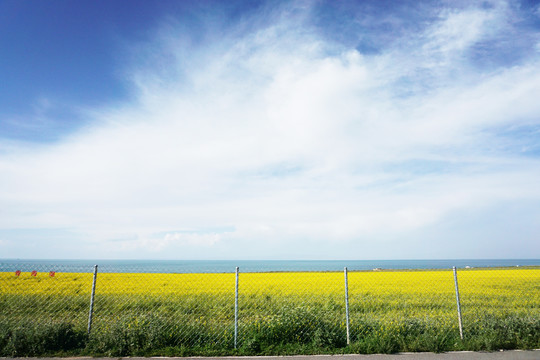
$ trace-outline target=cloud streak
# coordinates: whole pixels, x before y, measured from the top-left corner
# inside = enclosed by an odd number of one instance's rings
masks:
[[[131,102],[85,111],[88,126],[53,144],[3,147],[0,154],[1,190],[0,247],[8,257],[39,257],[39,247],[30,250],[26,236],[12,234],[17,229],[68,229],[91,257],[104,256],[98,249],[108,247],[107,257],[202,258],[382,258],[463,257],[463,252],[450,249],[451,232],[475,244],[491,241],[496,251],[470,245],[465,257],[527,257],[540,254],[538,246],[529,249],[540,212],[529,204],[540,200],[538,152],[525,149],[539,135],[540,91],[539,53],[532,52],[517,63],[504,59],[484,69],[478,62],[476,48],[504,37],[503,30],[513,29],[518,12],[504,2],[494,2],[491,7],[476,7],[429,9],[438,15],[423,28],[412,30],[375,53],[368,53],[322,36],[313,21],[315,5],[292,4],[271,13],[261,11],[197,45],[186,40],[185,28],[169,21],[147,47],[154,54],[129,68],[135,96]],[[516,239],[494,238],[491,228],[502,229],[521,218],[531,219]],[[488,214],[504,214],[505,205],[514,208],[507,223],[490,223]],[[507,241],[523,242],[511,253],[506,252]],[[508,130],[516,128],[530,135],[526,139]],[[73,257],[73,252],[59,250],[59,257]],[[13,238],[19,238],[20,248],[13,247]],[[165,64],[165,69],[155,69],[154,64]],[[491,49],[493,58],[499,55],[498,49]]]

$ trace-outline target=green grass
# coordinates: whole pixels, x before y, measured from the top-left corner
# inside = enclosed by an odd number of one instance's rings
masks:
[[[437,321],[430,319],[403,319],[388,327],[388,322],[380,319],[357,318],[351,329],[351,344],[347,346],[345,328],[338,326],[320,309],[308,309],[302,307],[285,309],[267,323],[248,323],[240,326],[238,349],[234,349],[234,329],[232,325],[215,328],[193,322],[178,322],[173,319],[154,314],[134,315],[121,315],[108,322],[106,326],[97,326],[88,337],[85,329],[66,321],[61,322],[31,321],[13,323],[5,320],[0,321],[0,356],[90,355],[95,356],[140,356],[161,355],[174,356],[255,355],[325,354],[344,353],[391,353],[407,351],[434,351],[520,349],[540,348],[540,319],[511,316],[501,318],[487,317],[477,320],[465,329],[465,340],[461,340],[454,326],[443,326]]]

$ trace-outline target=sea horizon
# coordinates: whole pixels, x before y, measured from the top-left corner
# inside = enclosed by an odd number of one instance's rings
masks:
[[[540,259],[405,259],[383,260],[229,260],[156,260],[134,259],[12,259],[0,259],[0,271],[31,271],[36,270],[45,271],[90,272],[94,270],[94,266],[98,264],[99,272],[130,272],[153,273],[189,273],[234,272],[238,266],[240,272],[274,272],[297,271],[342,271],[346,266],[349,271],[384,270],[417,270],[463,268],[486,268],[509,267],[540,266]]]

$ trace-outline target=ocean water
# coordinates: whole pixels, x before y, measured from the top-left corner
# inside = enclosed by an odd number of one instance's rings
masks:
[[[93,272],[94,266],[98,265],[98,272],[128,272],[151,273],[233,273],[238,266],[240,272],[266,272],[289,271],[343,271],[345,266],[351,271],[357,270],[388,269],[450,269],[454,266],[458,268],[512,267],[527,266],[540,266],[540,259],[456,259],[434,260],[77,260],[61,259],[55,260],[25,259],[0,259],[0,271],[32,271]]]

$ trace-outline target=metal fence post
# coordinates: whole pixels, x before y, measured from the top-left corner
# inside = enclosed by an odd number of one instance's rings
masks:
[[[236,271],[235,290],[235,312],[234,317],[235,315],[234,332],[234,347],[236,350],[237,346],[238,328],[238,299],[239,279],[239,267],[236,267]]]
[[[458,315],[460,338],[463,339],[462,319],[461,309],[460,304],[459,290],[458,286],[457,273],[455,265],[453,268],[454,280],[455,284],[456,298]]]
[[[96,284],[98,268],[98,265],[95,265],[94,268],[93,282],[92,287],[90,305],[89,314],[88,327],[87,331],[89,335],[91,331],[93,313],[94,301]]]
[[[344,269],[345,289],[345,296],[346,316],[346,329],[347,345],[351,344],[350,343],[350,336],[349,315],[349,307],[348,286],[348,271],[346,266]]]

